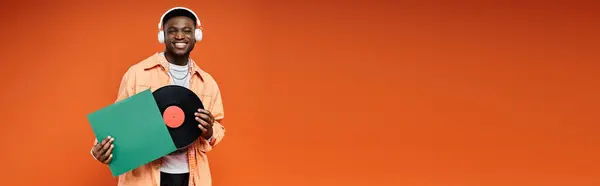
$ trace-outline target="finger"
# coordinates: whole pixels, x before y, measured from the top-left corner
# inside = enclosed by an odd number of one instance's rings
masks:
[[[103,145],[101,150],[100,151],[101,154],[105,153],[110,147],[112,144],[114,140],[115,139],[111,137],[109,141],[108,141]]]
[[[111,144],[109,148],[103,155],[106,157],[110,156],[112,153],[114,146],[114,144]]]
[[[198,126],[202,132],[202,133],[206,133],[208,131],[207,128],[203,127],[205,126],[199,125]]]
[[[109,156],[112,152],[112,148],[114,145],[109,140],[98,153],[98,160],[103,161],[105,161]],[[105,146],[108,145],[108,147]]]
[[[111,159],[112,161],[113,156],[111,153],[108,158],[106,160],[102,161],[102,162],[106,164],[110,163]]]
[[[203,109],[198,109],[198,113],[202,113],[207,115],[210,119],[209,121],[215,122],[213,121],[215,120],[213,115],[212,115],[210,111]]]
[[[213,124],[214,126],[215,119],[212,115],[201,113],[196,113],[195,115],[198,117],[202,118],[205,121],[210,125],[207,126],[212,127]]]
[[[114,144],[110,144],[107,149],[104,149],[103,147],[103,152],[100,154],[98,155],[101,156],[97,159],[101,161],[106,161],[112,154],[114,148]]]
[[[197,117],[196,118],[196,122],[197,120],[200,124],[197,126],[200,128],[203,133],[209,131],[207,130],[208,128],[209,127],[205,126],[209,124],[205,121]]]
[[[104,154],[97,154],[96,157],[97,160],[101,162],[105,161],[107,158]]]
[[[115,139],[111,137],[110,140],[105,143],[102,148],[103,149],[107,150],[112,144],[114,140]]]
[[[198,109],[198,112],[201,113],[208,114],[206,115],[211,115],[210,111],[203,109]]]
[[[98,143],[94,146],[94,150],[92,151],[96,151],[96,152],[101,149],[102,146],[109,140],[110,140],[110,138],[112,137],[108,136],[107,137],[103,139],[100,143]]]
[[[210,114],[208,114],[200,112],[200,113],[198,112],[194,114],[196,115],[195,116],[199,117],[208,122],[211,122],[212,120],[212,116],[211,118]]]
[[[105,160],[109,158],[108,157],[103,155],[102,153],[101,156],[100,154],[98,158],[97,156],[97,160],[101,162],[107,161]]]
[[[94,156],[94,157],[98,158],[98,156],[100,156],[102,152],[102,149],[104,145],[106,140],[103,140],[102,142],[95,145],[93,149],[92,153]]]
[[[195,117],[196,121],[200,123],[200,125],[206,128],[210,126],[209,125],[208,121],[205,120],[197,117],[196,118]]]

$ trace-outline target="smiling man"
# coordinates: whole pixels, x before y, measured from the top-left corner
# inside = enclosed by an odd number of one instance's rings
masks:
[[[116,102],[148,89],[153,91],[163,86],[170,85],[177,85],[187,87],[198,95],[202,101],[205,109],[197,109],[196,118],[199,128],[203,131],[202,136],[187,148],[165,156],[159,159],[119,176],[118,186],[210,186],[212,181],[206,153],[222,140],[225,132],[222,122],[224,115],[220,91],[218,85],[211,75],[201,69],[189,56],[196,43],[202,39],[202,30],[199,19],[193,11],[182,7],[176,7],[166,12],[161,19],[159,26],[158,40],[166,46],[164,52],[156,53],[148,58],[130,67],[122,78]],[[102,163],[107,164],[112,160],[112,150],[114,141],[119,141],[111,137],[107,137],[99,143],[96,140],[91,152],[95,159]]]

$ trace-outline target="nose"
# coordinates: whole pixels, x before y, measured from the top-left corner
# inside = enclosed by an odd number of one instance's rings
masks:
[[[175,34],[175,38],[178,39],[184,39],[184,33],[180,32],[178,32]]]

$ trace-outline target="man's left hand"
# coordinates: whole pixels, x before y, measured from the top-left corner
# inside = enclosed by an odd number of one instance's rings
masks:
[[[213,127],[215,120],[211,113],[207,110],[202,109],[198,109],[198,112],[195,113],[195,118],[199,123],[198,127],[202,130],[202,136],[206,139],[210,139],[208,138],[212,137],[213,131]]]

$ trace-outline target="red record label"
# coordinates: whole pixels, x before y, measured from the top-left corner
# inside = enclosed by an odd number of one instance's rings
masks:
[[[182,125],[185,119],[185,115],[182,109],[176,106],[170,106],[166,108],[163,114],[163,118],[167,126],[171,127],[172,128],[176,128]]]

